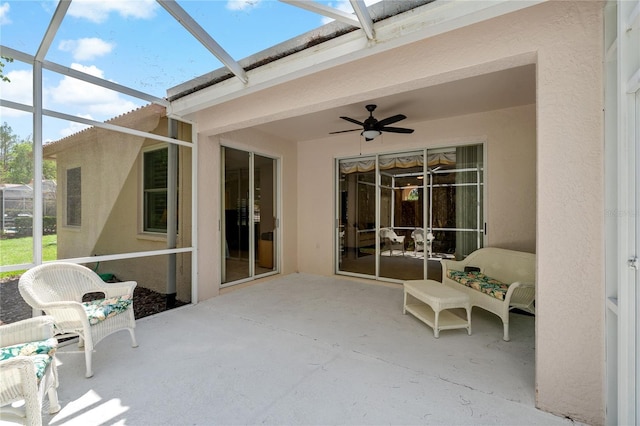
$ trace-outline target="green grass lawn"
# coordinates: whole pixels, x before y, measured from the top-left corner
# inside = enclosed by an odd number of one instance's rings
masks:
[[[24,237],[20,238],[0,239],[0,266],[15,265],[33,262],[33,237]],[[48,235],[43,237],[43,260],[47,261],[57,259],[57,235]],[[0,279],[20,275],[23,271],[13,271],[9,272],[0,273]]]

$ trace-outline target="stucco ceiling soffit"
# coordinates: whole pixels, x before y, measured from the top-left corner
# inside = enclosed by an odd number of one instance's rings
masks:
[[[325,42],[356,30],[360,27],[360,22],[352,14],[350,19],[341,19],[330,23],[240,60],[239,64],[247,71],[262,67],[287,56],[292,55],[304,50],[311,49]],[[168,89],[168,99],[174,100],[211,86],[221,83],[233,76],[227,68],[223,67]],[[368,8],[374,22],[382,22],[394,16],[425,5],[435,0],[383,0]],[[315,2],[307,0],[285,0],[284,3],[296,5],[304,3],[307,10],[311,9],[315,12],[327,15],[316,8],[331,10],[335,10],[325,6],[316,6]],[[360,32],[359,36],[366,40],[364,32]]]
[[[334,39],[311,50],[302,51],[248,72],[249,80],[248,84],[244,85],[234,79],[228,79],[217,84],[199,90],[189,95],[173,101],[167,111],[179,117],[187,116],[196,112],[272,87],[351,61],[366,45],[366,39],[359,34],[351,33],[339,39]]]
[[[208,86],[206,81],[212,74],[201,77],[168,90],[168,96],[172,104],[168,109],[170,116],[192,118],[191,114],[267,88],[272,87],[340,65],[384,52],[405,45],[495,17],[539,4],[547,0],[536,0],[517,2],[502,0],[490,2],[431,2],[380,21],[376,22],[376,39],[373,43],[364,38],[360,30],[347,33],[284,57],[249,71],[249,83],[245,85],[233,79],[227,79]]]

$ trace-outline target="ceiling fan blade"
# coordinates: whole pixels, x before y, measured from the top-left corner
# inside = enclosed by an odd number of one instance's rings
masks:
[[[350,132],[357,131],[362,131],[362,129],[349,129],[351,130],[336,131],[328,133],[330,134],[334,134]]]
[[[392,124],[405,119],[407,118],[406,116],[402,114],[398,114],[379,121],[378,124],[380,126],[385,126],[389,124]]]
[[[358,125],[363,126],[364,126],[364,123],[357,120],[353,119],[349,117],[341,116],[340,118]]]
[[[409,134],[414,132],[414,129],[403,128],[395,127],[382,127],[381,126],[380,131],[384,132],[401,133],[405,133]]]

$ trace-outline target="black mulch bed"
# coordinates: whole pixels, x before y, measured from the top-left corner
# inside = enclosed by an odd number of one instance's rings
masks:
[[[32,316],[32,309],[22,298],[18,290],[18,278],[11,278],[0,281],[0,322],[5,323],[10,323],[29,318]],[[167,296],[148,289],[137,286],[134,292],[134,311],[136,319],[159,313],[175,307],[183,306],[188,303],[177,300],[173,303],[167,301]],[[95,299],[104,295],[100,294],[92,294],[85,296],[85,300]]]

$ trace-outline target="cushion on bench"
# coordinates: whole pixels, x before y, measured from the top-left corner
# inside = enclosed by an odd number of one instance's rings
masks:
[[[34,364],[38,381],[43,377],[47,367],[52,360],[58,345],[58,341],[54,338],[50,338],[45,340],[19,344],[0,348],[0,360],[4,360],[19,356],[29,356],[33,357]]]
[[[98,299],[91,301],[82,303],[84,309],[87,314],[88,318],[90,324],[94,325],[118,314],[125,311],[133,302],[131,294],[126,296],[102,299]]]
[[[467,271],[447,270],[447,277],[461,284],[491,296],[503,301],[508,290],[508,285],[486,275],[478,271]]]

